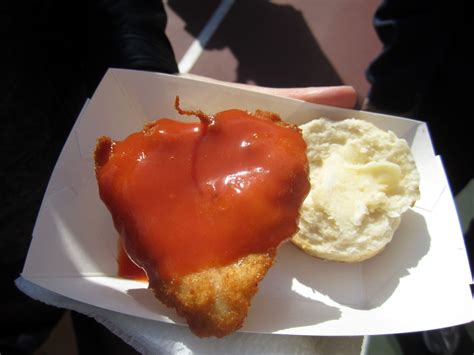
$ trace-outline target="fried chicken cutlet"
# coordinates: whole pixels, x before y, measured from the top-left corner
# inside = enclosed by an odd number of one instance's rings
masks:
[[[101,198],[111,213],[116,228],[121,236],[124,247],[131,260],[145,271],[156,297],[167,306],[175,308],[178,314],[184,317],[194,333],[200,336],[225,336],[241,327],[259,283],[273,263],[278,246],[297,231],[299,209],[309,190],[308,169],[305,143],[298,128],[285,123],[276,115],[262,112],[250,113],[239,110],[228,110],[212,116],[180,110],[178,100],[175,105],[180,114],[195,114],[201,121],[188,123],[165,119],[160,119],[149,124],[140,132],[134,133],[122,141],[114,141],[107,137],[100,137],[95,151],[96,173]]]
[[[161,280],[150,280],[150,285],[158,299],[166,305],[176,309],[177,313],[186,319],[191,330],[197,335],[201,337],[213,336],[222,337],[240,328],[245,320],[252,298],[258,290],[258,285],[274,262],[275,252],[270,252],[265,254],[252,254],[244,257],[228,265],[208,269],[186,275],[172,282]]]

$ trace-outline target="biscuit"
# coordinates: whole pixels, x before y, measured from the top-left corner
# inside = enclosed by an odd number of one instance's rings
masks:
[[[291,240],[299,247],[310,255],[325,259],[346,262],[362,261],[380,253],[391,240],[400,222],[402,214],[419,199],[419,177],[413,157],[406,141],[397,137],[393,132],[381,130],[369,122],[355,119],[348,119],[341,121],[332,121],[325,119],[317,119],[301,126],[304,138],[307,144],[307,153],[310,166],[311,190],[302,205],[298,231]]]

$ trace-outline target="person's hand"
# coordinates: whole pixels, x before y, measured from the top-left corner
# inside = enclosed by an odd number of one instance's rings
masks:
[[[355,106],[357,99],[357,94],[354,88],[350,86],[337,86],[319,87],[297,88],[268,88],[249,85],[244,85],[248,88],[256,91],[303,100],[308,102],[332,106],[344,108],[352,108]]]
[[[225,82],[210,78],[199,76],[192,74],[181,74],[182,76],[219,83],[224,83],[224,84],[270,94],[298,99],[309,102],[343,108],[352,108],[355,106],[357,99],[357,94],[354,88],[350,86],[335,86],[317,87],[295,88],[271,88],[245,84]]]

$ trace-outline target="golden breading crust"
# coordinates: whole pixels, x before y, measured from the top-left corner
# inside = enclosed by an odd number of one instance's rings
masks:
[[[274,262],[275,252],[261,254],[250,254],[227,266],[211,268],[200,272],[190,274],[172,281],[164,281],[150,275],[150,286],[154,291],[156,297],[167,306],[175,308],[178,314],[186,319],[192,332],[201,337],[213,336],[222,337],[240,328],[247,314],[251,299],[258,290],[258,285]]]

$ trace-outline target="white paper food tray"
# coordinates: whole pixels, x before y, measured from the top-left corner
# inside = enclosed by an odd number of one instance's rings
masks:
[[[145,283],[117,278],[117,236],[109,213],[99,198],[94,172],[93,153],[97,137],[107,135],[115,139],[122,139],[132,132],[141,129],[146,122],[161,117],[183,119],[174,110],[174,96],[179,95],[184,109],[200,109],[205,112],[212,113],[231,108],[239,108],[251,111],[258,109],[279,113],[285,120],[299,124],[315,118],[324,117],[336,120],[353,117],[369,121],[406,139],[411,147],[421,176],[421,200],[405,214],[393,240],[381,254],[365,262],[350,264],[323,261],[310,257],[289,243],[282,246],[274,266],[260,285],[258,294],[254,298],[242,331],[307,335],[362,335],[407,332],[444,327],[469,322],[473,317],[472,301],[469,286],[471,278],[462,236],[455,208],[440,159],[434,154],[426,124],[418,121],[358,111],[339,109],[273,96],[200,80],[146,72],[111,69],[105,76],[92,99],[86,103],[69,137],[57,163],[46,192],[34,231],[32,241],[22,276],[33,283],[70,298],[106,309],[164,322],[183,324],[183,320],[155,299]]]

